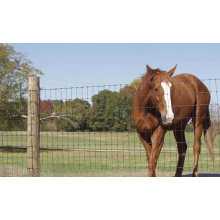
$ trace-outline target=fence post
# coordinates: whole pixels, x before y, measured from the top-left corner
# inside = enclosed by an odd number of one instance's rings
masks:
[[[33,76],[29,76],[28,79],[28,101],[27,122],[27,167],[28,175],[36,177],[36,176],[40,176],[40,94],[39,81],[39,77]]]

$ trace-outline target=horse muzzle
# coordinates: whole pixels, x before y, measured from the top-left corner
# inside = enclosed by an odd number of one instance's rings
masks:
[[[174,115],[164,115],[166,116],[162,116],[162,123],[165,125],[171,125],[173,123]]]

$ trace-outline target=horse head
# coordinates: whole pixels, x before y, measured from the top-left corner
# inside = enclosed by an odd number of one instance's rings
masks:
[[[164,125],[168,125],[172,124],[174,118],[174,114],[172,110],[171,94],[173,89],[173,84],[171,78],[171,77],[175,71],[177,65],[173,68],[167,72],[159,69],[151,69],[147,64],[147,74],[146,74],[148,82],[149,88],[149,93],[151,105],[153,105],[160,112],[161,116],[162,122]]]

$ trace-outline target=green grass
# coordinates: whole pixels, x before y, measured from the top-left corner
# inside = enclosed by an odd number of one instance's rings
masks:
[[[143,176],[147,175],[147,167],[145,151],[135,132],[122,132],[120,133],[112,132],[41,132],[41,151],[40,156],[41,172],[41,176]],[[26,132],[17,131],[0,133],[0,145],[2,150],[0,152],[0,176],[23,176],[27,175],[26,168]],[[172,132],[168,132],[165,138],[165,142],[160,155],[157,168],[157,174],[160,176],[170,176],[174,175],[178,156],[175,141]],[[206,173],[220,173],[220,138],[217,136],[214,143],[215,149],[215,165],[213,165],[205,147],[203,140],[199,163],[199,172]],[[186,136],[188,147],[184,170],[184,173],[191,173],[193,169],[193,153],[192,149],[193,143],[193,133],[187,132]]]

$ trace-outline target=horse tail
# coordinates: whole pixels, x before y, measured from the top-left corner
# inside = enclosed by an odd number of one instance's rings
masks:
[[[211,122],[209,109],[208,108],[204,122],[203,121],[204,134],[206,145],[211,158],[213,165],[214,163],[214,155],[213,138],[212,133]]]

